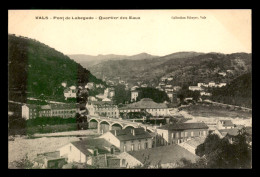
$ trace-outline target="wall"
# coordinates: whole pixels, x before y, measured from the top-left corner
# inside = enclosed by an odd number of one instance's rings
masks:
[[[161,144],[159,145],[164,145],[176,143],[181,143],[179,142],[185,141],[193,137],[203,136],[207,136],[208,134],[208,129],[193,129],[181,131],[170,131],[161,129],[157,129],[158,137],[161,140]],[[174,136],[172,138],[172,134],[173,132]],[[185,133],[186,131],[186,135],[185,137]],[[163,133],[163,138],[162,136]],[[193,132],[193,136],[192,134]]]
[[[22,117],[26,119],[26,120],[29,119],[29,108],[25,105],[23,105],[22,108]]]
[[[132,156],[126,152],[123,152],[118,155],[116,156],[121,159],[121,165],[119,166],[123,167],[132,168],[139,165],[143,165],[142,163]],[[125,160],[125,165],[122,164],[122,161]]]
[[[134,140],[127,141],[121,142],[120,143],[120,151],[123,152],[124,152],[124,146],[126,146],[126,152],[131,151],[131,149],[132,143],[134,146],[134,151],[138,151],[139,150],[138,147],[139,143],[140,145],[140,150],[145,149],[145,144],[147,141],[148,145],[148,149],[151,148],[152,148],[152,139],[150,138],[148,138],[146,142],[146,139]]]
[[[104,134],[99,137],[99,138],[103,138],[118,148],[120,148],[120,141],[110,132],[108,132]]]
[[[63,147],[58,149],[60,152],[60,156],[64,156],[64,155],[68,157],[68,163],[73,162],[85,163],[86,161],[86,156],[77,149],[73,144],[69,143],[68,145],[63,146]],[[71,145],[71,149],[70,151],[70,147]]]

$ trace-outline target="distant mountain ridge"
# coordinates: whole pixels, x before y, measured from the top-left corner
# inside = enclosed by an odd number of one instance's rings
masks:
[[[80,54],[76,54],[68,55],[69,57],[78,63],[79,63],[84,67],[88,69],[89,68],[94,65],[98,64],[105,61],[112,60],[125,60],[125,59],[129,60],[133,60],[148,59],[156,58],[159,56],[155,56],[145,53],[139,53],[141,54],[131,55],[133,56],[123,55],[114,55],[116,54],[101,55],[101,54],[96,56],[90,55]]]
[[[180,85],[189,85],[196,84],[199,82],[208,82],[212,81],[219,82],[228,82],[238,76],[247,72],[250,72],[251,68],[251,59],[252,55],[247,53],[237,53],[229,54],[215,53],[181,52],[177,52],[172,54],[156,58],[149,59],[131,60],[116,60],[104,61],[98,64],[89,67],[89,69],[96,77],[101,78],[104,76],[111,79],[118,77],[132,84],[136,84],[138,81],[142,81],[145,83],[150,84],[150,86],[156,86],[162,76],[168,77],[171,76],[175,78],[169,84]],[[224,72],[228,75],[224,77],[218,74],[220,72]]]

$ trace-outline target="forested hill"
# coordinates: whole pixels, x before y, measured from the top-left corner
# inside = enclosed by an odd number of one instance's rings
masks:
[[[16,101],[25,101],[27,96],[38,96],[41,94],[55,98],[55,96],[59,97],[59,96],[63,95],[63,89],[60,84],[64,81],[68,82],[68,86],[73,85],[78,85],[89,82],[104,83],[98,79],[94,76],[87,70],[64,54],[38,41],[24,37],[12,35],[8,35],[8,71],[9,93],[9,99]]]
[[[203,82],[207,83],[211,81],[220,82],[224,82],[228,83],[240,75],[251,71],[251,54],[245,53],[222,54],[220,53],[207,53],[185,52],[175,53],[162,57],[146,60],[130,61],[132,60],[109,61],[103,62],[93,66],[88,69],[96,76],[100,78],[104,75],[109,78],[113,78],[119,76],[121,77],[121,79],[133,84],[137,84],[137,81],[142,81],[150,86],[157,86],[159,81],[161,77],[165,76],[166,77],[172,76],[173,78],[170,84],[179,85],[181,86],[186,85],[197,85],[198,82]],[[222,76],[218,74],[223,72],[228,75]]]
[[[212,93],[212,99],[215,101],[222,102],[228,104],[236,105],[246,107],[252,108],[252,74],[253,73],[249,72],[238,77],[232,81],[225,87],[214,89]]]

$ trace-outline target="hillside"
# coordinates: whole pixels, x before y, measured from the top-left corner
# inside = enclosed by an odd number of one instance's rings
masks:
[[[27,97],[32,96],[38,96],[43,93],[45,96],[54,98],[59,97],[63,95],[63,89],[61,86],[61,82],[66,81],[70,87],[70,85],[78,85],[89,82],[102,83],[102,81],[98,79],[80,65],[63,54],[48,46],[35,40],[24,37],[17,37],[14,35],[8,35],[8,66],[9,98],[10,100],[19,101],[25,102]]]
[[[149,59],[156,58],[159,56],[155,56],[145,53],[141,53],[139,54],[130,56],[124,55],[116,55],[112,54],[108,55],[99,55],[95,56],[89,55],[80,54],[68,55],[69,57],[78,63],[80,63],[83,67],[87,69],[90,68],[90,67],[105,61],[112,60],[122,60],[126,59],[130,60],[134,60]]]
[[[225,87],[216,89],[213,90],[212,94],[212,98],[213,100],[218,102],[222,102],[226,104],[230,104],[235,105],[252,108],[252,73],[250,72],[245,74],[244,74],[236,78],[232,81]]]
[[[154,86],[158,84],[160,78],[164,76],[172,76],[175,78],[169,83],[176,85],[191,85],[196,84],[199,82],[208,82],[212,81],[219,82],[229,82],[238,76],[251,70],[251,54],[243,53],[226,54],[214,53],[208,53],[208,54],[192,52],[180,52],[158,58],[139,60],[135,61],[129,60],[122,60],[106,61],[93,66],[88,69],[97,77],[101,79],[103,75],[111,79],[120,76],[124,80],[131,84],[136,84],[137,81],[142,81],[150,85],[150,86]],[[224,77],[218,74],[220,72],[225,72],[228,74]],[[227,70],[232,70],[231,73],[227,73]]]

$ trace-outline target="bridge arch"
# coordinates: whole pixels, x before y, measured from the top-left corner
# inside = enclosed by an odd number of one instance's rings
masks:
[[[88,128],[91,129],[97,129],[98,128],[99,120],[94,118],[92,118],[88,120]]]
[[[123,129],[130,128],[138,128],[138,126],[136,125],[127,125],[123,127]]]
[[[123,129],[124,126],[120,123],[118,122],[115,122],[111,123],[111,130],[119,130]]]
[[[99,123],[99,124],[98,128],[99,126],[98,132],[102,134],[107,132],[111,130],[111,123],[109,121],[105,120],[101,120]]]

